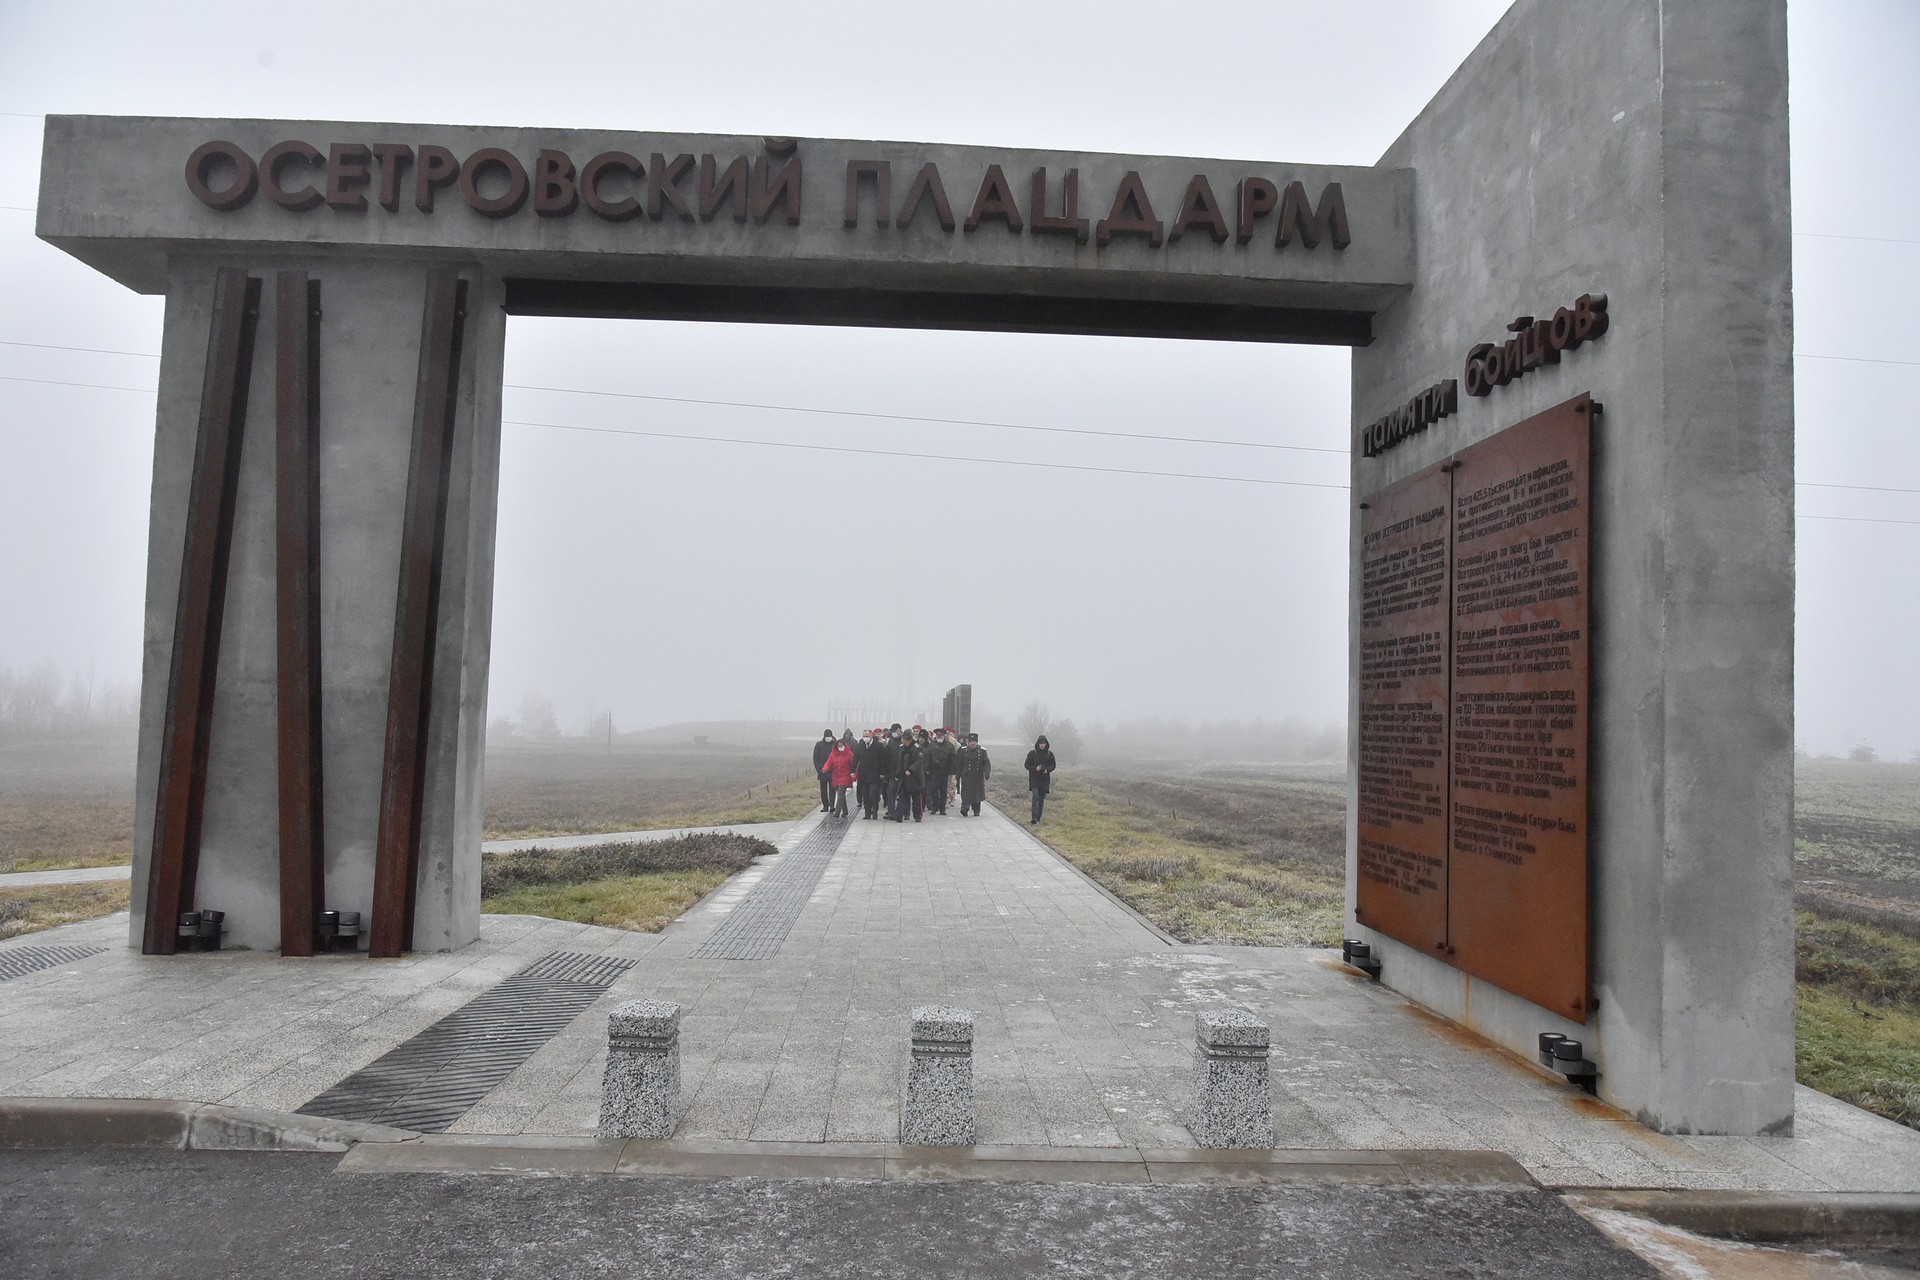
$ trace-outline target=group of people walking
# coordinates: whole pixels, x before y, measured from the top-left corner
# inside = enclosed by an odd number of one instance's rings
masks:
[[[976,733],[961,735],[945,726],[929,731],[917,725],[905,731],[897,722],[887,729],[871,729],[857,739],[849,728],[837,740],[831,729],[825,730],[812,755],[819,780],[822,811],[841,818],[849,817],[847,794],[851,788],[863,818],[921,822],[926,812],[945,816],[957,790],[961,816],[979,816],[992,764]],[[1039,823],[1055,761],[1043,735],[1025,761],[1033,800],[1031,822]]]

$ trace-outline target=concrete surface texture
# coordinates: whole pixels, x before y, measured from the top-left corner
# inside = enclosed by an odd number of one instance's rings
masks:
[[[1658,1273],[1538,1188],[1132,1186],[971,1182],[573,1177],[522,1178],[390,1173],[336,1174],[340,1157],[210,1153],[0,1152],[0,1248],[14,1277],[129,1275],[151,1269],[156,1256],[181,1273],[318,1277],[372,1274],[517,1279],[527,1276],[876,1277],[1300,1277],[1582,1276],[1591,1280],[1649,1280]]]
[[[1785,1],[1521,0],[1381,160],[1418,171],[1419,278],[1404,299],[1375,317],[1375,341],[1353,355],[1353,413],[1356,429],[1440,378],[1460,378],[1465,353],[1520,315],[1545,315],[1590,291],[1608,294],[1613,325],[1605,340],[1475,400],[1461,393],[1459,413],[1376,458],[1352,461],[1355,503],[1471,443],[1585,391],[1604,405],[1592,438],[1591,954],[1598,1011],[1584,1029],[1364,928],[1393,986],[1522,1054],[1544,1030],[1581,1038],[1600,1067],[1602,1096],[1666,1132],[1783,1133],[1795,1120],[1791,882],[1793,557],[1793,441]]]
[[[1189,1096],[1196,1013],[1243,1008],[1271,1027],[1274,1136],[1279,1147],[1330,1150],[1482,1150],[1508,1153],[1547,1185],[1920,1192],[1920,1134],[1804,1089],[1794,1137],[1663,1136],[1347,969],[1333,952],[1167,945],[1014,823],[990,810],[985,818],[902,825],[855,820],[777,957],[763,961],[692,960],[691,954],[769,869],[763,861],[656,936],[522,917],[485,917],[481,941],[460,951],[379,962],[343,955],[293,962],[246,951],[145,958],[123,950],[0,983],[0,1093],[19,1096],[161,1097],[289,1111],[547,952],[562,949],[633,957],[638,962],[599,1003],[536,1053],[453,1127],[468,1134],[591,1135],[596,1129],[610,1013],[623,1000],[654,997],[681,1004],[685,1110],[678,1141],[897,1142],[907,1061],[906,1019],[913,1006],[942,1002],[974,1010],[976,1142],[1009,1147],[1195,1149],[1179,1113]],[[112,918],[7,941],[0,949],[118,940],[125,920]],[[801,821],[780,842],[793,848],[821,819]]]
[[[597,1135],[601,1137],[671,1138],[681,1112],[681,1076],[678,1040],[681,1009],[670,1001],[634,1000],[617,1005],[609,1019],[608,1058],[603,1075]]]
[[[317,258],[250,259],[245,266],[264,277],[277,269],[306,269],[321,285],[320,533],[327,908],[370,913],[395,606],[427,268],[416,261],[356,262]],[[481,754],[490,635],[501,368],[505,327],[497,284],[471,280],[440,586],[415,945],[426,951],[466,945],[478,928]],[[265,948],[279,945],[274,480],[274,289],[265,288],[239,479],[214,708],[196,904],[226,911],[229,944]],[[159,389],[149,546],[140,736],[135,797],[132,936],[138,941],[147,874],[185,529],[216,261],[191,255],[176,261],[169,282]]]

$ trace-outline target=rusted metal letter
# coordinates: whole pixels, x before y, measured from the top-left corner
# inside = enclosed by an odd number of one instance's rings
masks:
[[[615,200],[607,200],[600,190],[601,175],[611,170],[625,172],[633,182],[644,182],[646,167],[639,158],[628,153],[613,151],[598,154],[591,158],[582,169],[578,187],[582,202],[596,215],[609,221],[625,221],[640,215],[642,206],[638,198],[631,196]]]
[[[225,212],[240,208],[250,201],[258,189],[258,173],[254,162],[245,150],[232,142],[213,141],[204,144],[193,152],[186,163],[185,174],[187,185],[196,198],[215,210]],[[235,168],[234,180],[223,190],[214,192],[208,185],[207,180],[212,164],[223,159]]]
[[[890,162],[853,160],[848,163],[846,175],[844,213],[844,227],[855,228],[858,224],[858,192],[862,179],[872,182],[875,195],[875,226],[882,228],[891,226],[891,183]]]
[[[378,160],[380,167],[380,179],[377,199],[381,207],[389,211],[397,211],[399,204],[399,180],[413,158],[412,148],[408,145],[389,143],[375,143],[371,149],[372,155]]]
[[[1009,231],[1016,234],[1023,230],[1023,220],[1001,167],[996,164],[989,166],[984,175],[974,204],[964,224],[965,231],[974,232],[984,219],[1001,219]]]
[[[1238,214],[1236,242],[1242,245],[1250,242],[1253,237],[1255,224],[1277,206],[1279,194],[1275,185],[1266,178],[1251,177],[1237,184],[1236,199]]]
[[[1297,234],[1304,248],[1314,248],[1323,239],[1328,239],[1335,250],[1344,250],[1351,242],[1350,228],[1341,183],[1331,182],[1323,189],[1317,210],[1309,203],[1303,184],[1296,181],[1287,185],[1282,198],[1279,227],[1275,241],[1276,246],[1287,246]]]
[[[461,194],[470,207],[488,218],[505,218],[515,213],[526,203],[530,186],[527,172],[517,157],[503,148],[482,148],[469,155],[461,168],[460,179]],[[489,167],[497,167],[507,175],[507,188],[499,197],[484,196],[479,189],[479,176]]]
[[[1057,217],[1046,214],[1046,169],[1037,167],[1032,176],[1031,234],[1054,234],[1071,235],[1081,244],[1089,239],[1090,227],[1089,220],[1078,216],[1078,169],[1069,169],[1062,179],[1062,214]]]
[[[747,218],[748,159],[743,156],[737,157],[722,171],[717,171],[717,159],[711,154],[703,154],[699,160],[698,207],[700,220],[709,221],[725,202],[731,204],[731,216],[734,221],[744,223]]]
[[[757,223],[765,223],[778,203],[784,202],[785,221],[791,226],[800,223],[803,167],[801,158],[793,154],[782,165],[778,173],[770,175],[771,164],[767,155],[755,158],[752,168],[752,216]]]
[[[271,200],[288,210],[301,211],[311,209],[322,203],[324,197],[320,190],[309,184],[288,192],[281,184],[281,171],[288,161],[298,159],[315,168],[323,166],[326,159],[317,149],[302,141],[283,141],[270,147],[262,155],[258,169],[261,187]]]
[[[537,154],[533,177],[533,202],[536,215],[540,217],[559,217],[571,214],[580,204],[573,163],[566,153],[554,150],[542,150]]]
[[[1216,243],[1223,243],[1230,235],[1226,220],[1208,180],[1204,175],[1195,175],[1187,186],[1178,212],[1167,234],[1168,241],[1177,241],[1187,230],[1206,231]]]
[[[444,147],[427,143],[419,148],[415,195],[415,206],[422,213],[432,213],[434,206],[434,193],[440,188],[452,185],[460,179],[460,164],[452,152]]]
[[[692,222],[696,217],[677,184],[694,165],[694,156],[688,152],[677,155],[669,162],[662,153],[652,153],[648,172],[647,215],[654,221],[662,221],[665,206],[670,205],[683,221]]]
[[[1108,216],[1100,220],[1096,229],[1097,245],[1106,246],[1115,235],[1134,235],[1144,237],[1152,248],[1160,246],[1164,238],[1164,225],[1155,216],[1151,203],[1137,172],[1129,170],[1122,178]]]
[[[956,223],[949,201],[935,163],[927,162],[910,184],[896,224],[902,228],[909,226],[918,212],[923,200],[930,200],[940,226],[947,232],[955,231]]]

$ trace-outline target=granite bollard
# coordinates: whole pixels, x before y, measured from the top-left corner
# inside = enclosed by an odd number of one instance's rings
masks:
[[[972,1145],[974,1138],[973,1077],[972,1066],[973,1012],[948,1006],[921,1006],[911,1010],[911,1053],[901,1118],[901,1142],[908,1145]]]
[[[1197,1015],[1192,1107],[1188,1126],[1199,1146],[1206,1148],[1272,1148],[1274,1140],[1269,1064],[1270,1031],[1267,1025],[1243,1010],[1206,1011]]]
[[[680,1057],[678,1045],[680,1006],[666,1001],[638,1000],[622,1003],[613,1012],[609,1026],[608,1052],[597,1131],[599,1137],[670,1138],[680,1118]]]

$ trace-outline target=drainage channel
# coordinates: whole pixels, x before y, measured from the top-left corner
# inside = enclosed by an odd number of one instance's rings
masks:
[[[298,1108],[300,1114],[381,1124],[428,1133],[443,1132],[604,993],[612,983],[634,965],[633,959],[555,951],[515,974]]]
[[[693,954],[692,958],[736,960],[770,959],[776,956],[813,890],[852,826],[847,820],[827,818],[781,858],[779,862]]]
[[[66,946],[36,946],[0,951],[0,982],[61,966],[104,953],[107,948]]]

